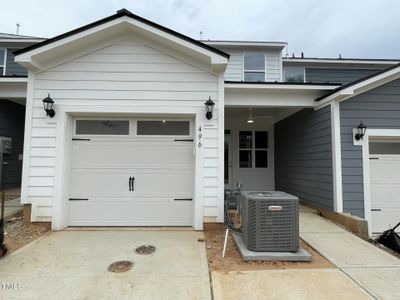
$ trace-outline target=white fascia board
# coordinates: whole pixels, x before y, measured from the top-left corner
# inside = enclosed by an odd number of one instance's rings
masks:
[[[283,62],[286,63],[325,63],[330,64],[328,63],[337,64],[363,64],[363,65],[367,64],[388,65],[392,65],[399,64],[400,60],[362,60],[354,59],[356,60],[346,59],[316,59],[308,58],[310,59],[304,58],[305,59],[299,58],[283,58]]]
[[[285,84],[250,84],[242,83],[244,84],[238,83],[239,84],[233,83],[225,83],[225,89],[248,89],[269,90],[267,89],[274,90],[332,90],[339,87],[340,86],[332,85],[305,85],[289,84],[291,85]]]
[[[0,39],[0,43],[32,43],[38,43],[43,41],[46,39]]]
[[[28,82],[28,81],[27,77],[0,77],[0,83],[5,83],[22,82]]]
[[[333,101],[338,101],[340,102],[358,95],[372,89],[380,86],[394,80],[400,78],[400,66],[396,68],[368,79],[360,82],[347,88],[340,90],[333,94],[316,103],[316,108],[319,109],[329,104]]]
[[[210,58],[210,64],[224,65],[228,65],[228,58],[196,45],[173,35],[131,18],[124,16],[119,18],[75,34],[51,43],[16,56],[15,61],[22,64],[28,65],[34,65],[33,60],[34,57],[72,42],[74,42],[87,37],[118,25],[125,24],[131,25],[132,27],[140,30],[144,33],[151,33],[159,38],[162,38],[182,47],[191,50],[195,54],[201,54]],[[41,67],[37,63],[35,67]]]
[[[269,47],[274,48],[278,48],[282,49],[287,46],[287,42],[271,42],[241,41],[200,41],[206,44],[212,46],[220,46],[241,47],[264,47],[268,48]]]

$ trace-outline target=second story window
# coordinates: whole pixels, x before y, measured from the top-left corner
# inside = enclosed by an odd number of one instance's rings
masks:
[[[305,68],[303,67],[286,67],[285,66],[284,71],[285,82],[305,82]]]
[[[245,52],[244,55],[244,81],[263,82],[265,81],[265,57],[264,53],[258,52]]]
[[[0,48],[0,76],[6,75],[5,74],[5,50],[4,48]]]

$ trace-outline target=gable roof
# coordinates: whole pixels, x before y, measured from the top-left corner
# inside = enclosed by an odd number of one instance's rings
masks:
[[[400,77],[400,63],[397,64],[379,71],[339,87],[324,95],[315,99],[316,102],[329,102],[333,100],[338,100],[342,101],[360,94],[374,88],[396,79]]]
[[[82,32],[100,25],[111,21],[125,16],[155,28],[164,32],[172,35],[219,55],[229,59],[230,55],[222,51],[198,41],[180,33],[146,19],[134,14],[125,8],[124,8],[119,10],[115,14],[86,25],[65,33],[46,40],[42,42],[32,45],[14,52],[15,55],[19,55],[42,47]]]

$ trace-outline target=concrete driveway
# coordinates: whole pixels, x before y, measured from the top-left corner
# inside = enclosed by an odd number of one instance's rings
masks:
[[[0,260],[0,299],[185,299],[211,299],[209,277],[204,243],[198,242],[198,238],[203,238],[203,233],[186,230],[173,231],[169,230],[120,230],[69,231],[53,232],[4,258]],[[112,273],[107,270],[109,264],[121,260],[129,260],[134,262],[135,266],[130,271],[123,273]],[[135,253],[135,249],[144,244],[150,244],[156,247],[155,253],[148,255],[142,255]]]

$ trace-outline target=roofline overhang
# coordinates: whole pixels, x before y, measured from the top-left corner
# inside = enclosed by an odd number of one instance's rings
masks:
[[[2,39],[0,37],[0,43],[38,43],[43,41],[47,39],[41,38],[37,38],[39,39],[34,38],[30,39],[16,39],[18,38]]]
[[[400,78],[400,63],[390,67],[368,76],[361,79],[348,84],[337,88],[331,92],[325,95],[315,99],[318,108],[321,108],[329,104],[334,101],[338,101],[340,102],[348,99],[363,93],[387,83],[396,79]]]
[[[400,60],[392,59],[358,59],[348,58],[350,59],[344,58],[340,59],[330,58],[290,58],[282,57],[283,63],[315,63],[338,64],[365,64],[388,65],[392,65],[399,64]]]
[[[260,83],[256,82],[243,82],[225,81],[225,86],[224,84],[225,89],[241,89],[264,90],[280,90],[285,91],[304,90],[302,91],[311,90],[321,90],[330,91],[340,87],[340,84],[328,84],[298,83],[273,82],[264,82]]]
[[[229,60],[230,55],[220,50],[205,44],[168,28],[136,15],[125,9],[121,9],[115,14],[73,30],[57,36],[19,50],[15,51],[15,55],[19,56],[23,54],[26,55],[40,49],[65,39],[107,23],[124,17],[133,20],[177,38],[181,39],[181,40],[186,42],[222,57]]]
[[[0,83],[6,83],[23,82],[27,82],[28,80],[26,76],[17,76],[19,77],[14,76],[10,77],[12,76],[6,77],[8,76],[0,76]]]
[[[205,44],[213,46],[230,47],[240,48],[241,47],[263,48],[275,48],[282,49],[286,47],[287,46],[287,42],[279,42],[257,41],[226,41],[220,40],[222,41],[212,40],[201,40],[201,42],[205,43]]]

